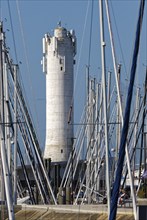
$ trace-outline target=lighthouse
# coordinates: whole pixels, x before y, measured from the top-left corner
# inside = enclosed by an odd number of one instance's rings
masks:
[[[45,34],[43,38],[43,58],[42,63],[43,67],[43,71],[46,75],[46,134],[44,154],[44,159],[48,159],[50,158],[52,162],[56,162],[67,161],[70,153],[72,149],[73,137],[73,90],[74,82],[73,69],[75,61],[74,59],[76,52],[76,38],[75,34],[73,30],[69,31],[60,25],[56,28],[55,28],[53,36],[49,34]]]

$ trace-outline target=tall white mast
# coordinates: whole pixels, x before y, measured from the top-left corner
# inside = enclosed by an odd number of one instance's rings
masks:
[[[115,52],[114,45],[113,37],[111,24],[109,10],[108,4],[108,0],[105,0],[106,6],[106,10],[108,22],[109,33],[110,35],[110,39],[112,51],[112,55],[114,67],[114,71],[115,75],[116,84],[118,99],[120,115],[121,120],[122,124],[122,127],[124,123],[122,109],[121,98],[120,94],[119,85],[117,74],[117,64]],[[134,216],[136,220],[137,213],[136,206],[135,192],[134,194],[133,180],[131,170],[130,160],[129,155],[127,143],[126,142],[126,146],[125,148],[127,164],[129,177],[130,180],[131,192],[133,203]]]
[[[5,132],[5,126],[4,107],[4,89],[5,91],[4,84],[5,86],[4,79],[4,75],[3,64],[5,63],[4,60],[4,50],[3,46],[4,36],[2,27],[2,23],[0,23],[0,97],[0,105],[1,109],[0,114],[1,117],[0,130],[1,143],[0,143],[2,166],[4,178],[5,191],[6,195],[6,199],[8,211],[8,216],[9,220],[13,220],[15,219],[14,214],[12,195],[11,180],[10,175],[10,171],[8,165],[8,160],[6,151]]]
[[[108,137],[108,131],[107,114],[107,105],[106,88],[106,73],[105,56],[105,46],[104,31],[104,26],[103,21],[104,23],[103,16],[103,0],[99,0],[99,4],[100,22],[100,29],[101,47],[101,54],[102,72],[102,81],[103,95],[104,103],[103,101],[104,107],[104,115],[105,133],[105,139],[106,157],[106,177],[107,191],[107,195],[108,211],[108,215],[110,212],[110,186],[109,169],[109,154]]]
[[[18,66],[16,65],[14,65],[14,204],[17,204],[17,76]]]

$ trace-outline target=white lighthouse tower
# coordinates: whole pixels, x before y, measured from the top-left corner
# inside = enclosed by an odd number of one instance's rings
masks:
[[[44,159],[48,159],[50,158],[52,162],[56,162],[67,161],[72,148],[73,132],[73,111],[70,109],[73,109],[72,105],[73,89],[73,73],[74,57],[76,53],[76,38],[73,30],[69,32],[63,26],[62,28],[60,24],[54,31],[54,36],[50,36],[49,34],[46,34],[43,39],[43,70],[46,74],[46,137],[44,155]],[[71,120],[69,124],[69,116]]]

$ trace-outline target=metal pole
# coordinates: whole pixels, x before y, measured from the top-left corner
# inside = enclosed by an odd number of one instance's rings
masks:
[[[107,17],[108,21],[108,25],[110,37],[111,46],[112,50],[112,55],[114,67],[114,71],[115,75],[116,84],[118,99],[120,115],[120,117],[122,121],[122,127],[123,125],[123,116],[122,109],[121,98],[120,93],[118,80],[117,75],[117,63],[116,59],[114,43],[113,38],[111,23],[110,18],[109,9],[108,0],[105,0],[106,8]],[[127,164],[128,168],[128,172],[130,180],[131,191],[133,203],[134,216],[136,220],[137,217],[136,202],[136,200],[134,190],[133,184],[133,180],[131,171],[131,167],[130,162],[128,148],[127,143],[125,148]]]
[[[98,110],[99,108],[98,117],[98,135],[97,133],[98,137],[98,155],[97,159],[98,167],[100,166],[100,149],[102,137],[101,133],[102,129],[102,113],[103,97],[102,84],[99,84],[99,101],[98,105],[99,103]],[[98,174],[97,181],[97,188],[99,192],[100,189],[100,177]]]
[[[8,88],[8,76],[7,63],[4,63],[3,69],[4,71],[4,75],[3,73],[4,79],[4,98],[5,96],[4,104],[5,112],[4,110],[5,117],[4,115],[6,125],[5,128],[5,138],[7,150],[8,166],[10,171],[11,169],[11,157],[12,153],[11,150],[10,135],[10,118],[8,106],[9,101]]]
[[[110,119],[110,101],[111,87],[111,73],[112,72],[108,71],[108,88],[107,95],[108,93],[107,98],[108,107],[107,110],[108,108],[107,113],[108,123]]]
[[[138,114],[140,102],[140,88],[137,88],[136,98],[136,102],[135,107],[136,105],[135,118],[135,124],[136,122],[134,129],[134,139],[133,142],[134,140],[133,148],[137,147],[136,146],[137,137],[138,125],[138,119],[136,120]],[[133,164],[133,169],[135,175],[135,171],[136,167],[135,168],[136,160],[136,152],[135,150]],[[134,178],[134,175],[133,176]]]
[[[41,156],[37,145],[36,142],[37,141],[36,136],[32,129],[31,124],[32,126],[31,118],[29,116],[25,103],[23,98],[22,93],[20,89],[20,86],[19,88],[19,92],[18,90],[18,86],[17,87],[17,101],[19,102],[21,110],[24,116],[24,119],[26,123],[26,125],[28,128],[30,135],[31,140],[32,138],[32,143],[34,147],[34,151],[36,152],[36,156],[38,160],[38,162],[40,165],[40,167],[43,173],[49,189],[52,197],[55,204],[56,206],[57,204],[56,199],[53,192],[50,182],[49,178],[43,164],[43,161]],[[18,83],[17,81],[17,85],[20,85]]]
[[[115,160],[116,164],[115,165],[117,164],[118,156],[120,141],[120,133],[121,129],[120,118],[120,109],[118,99],[118,95],[117,97],[117,116],[116,120],[117,122],[116,137],[116,150],[115,154],[116,158]],[[117,74],[119,89],[120,87],[120,77],[121,69],[121,65],[118,65],[118,69]],[[116,169],[116,166],[115,167]]]
[[[109,154],[108,137],[108,133],[107,116],[107,105],[106,88],[106,77],[105,68],[106,70],[105,63],[105,47],[106,45],[104,39],[104,32],[103,15],[103,0],[99,0],[99,4],[100,22],[100,28],[101,46],[101,53],[102,71],[102,85],[103,89],[104,109],[104,113],[105,131],[105,139],[106,157],[106,177],[107,191],[107,195],[108,211],[108,215],[110,212],[110,189],[109,166]]]
[[[86,105],[87,107],[86,112],[87,116],[86,114],[87,123],[87,152],[88,150],[87,155],[86,161],[87,161],[86,165],[86,186],[89,187],[89,185],[87,185],[88,184],[90,168],[88,162],[88,157],[90,157],[89,149],[88,148],[89,148],[90,134],[90,125],[88,125],[90,122],[90,83],[89,70],[89,66],[90,65],[86,66]],[[89,193],[87,193],[88,203],[89,205]]]
[[[98,134],[98,108],[99,94],[99,85],[97,82],[96,87],[96,91],[95,106],[96,104],[95,111],[95,119],[96,123],[95,128],[95,138],[96,142],[95,153],[95,168],[94,179],[96,179],[96,175],[98,167],[98,142],[97,138]],[[95,186],[95,191],[99,190],[98,189],[98,182]]]
[[[18,66],[16,65],[14,65],[14,204],[17,204],[17,72]]]
[[[87,129],[87,160],[86,175],[87,173],[86,178],[86,187],[89,188],[90,188],[90,182],[89,182],[91,167],[91,162],[89,163],[88,161],[91,155],[91,136],[92,130],[91,132],[92,116],[92,80],[90,80],[89,83],[90,84],[89,89],[88,100],[87,107],[88,105],[87,114],[87,124],[88,122]],[[91,197],[89,189],[87,192],[88,204],[92,203],[91,202]]]
[[[112,56],[114,69],[116,84],[117,93],[118,97],[118,101],[120,109],[120,115],[122,119],[123,117],[123,115],[121,105],[121,98],[120,94],[119,85],[117,74],[117,64],[115,52],[114,42],[113,37],[111,24],[109,10],[108,0],[105,0],[106,8],[107,17],[108,21],[108,25],[110,37],[110,40],[112,52]]]
[[[3,68],[3,62],[4,64],[3,55],[3,50],[4,52],[3,43],[4,37],[2,29],[2,23],[0,23],[0,60],[0,97],[1,95],[0,99],[1,113],[0,111],[1,119],[0,131],[1,143],[1,156],[3,173],[4,177],[4,181],[6,196],[6,200],[7,204],[8,214],[9,220],[13,220],[15,219],[14,214],[13,204],[12,199],[11,192],[12,192],[11,188],[10,179],[11,181],[10,174],[8,166],[6,150],[5,142],[5,134],[4,136],[5,131],[5,127],[4,112],[4,85]]]

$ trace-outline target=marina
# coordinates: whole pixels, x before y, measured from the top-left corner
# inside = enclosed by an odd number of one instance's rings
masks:
[[[42,148],[33,118],[25,93],[21,76],[21,67],[20,63],[13,62],[10,51],[7,45],[7,39],[4,22],[0,21],[0,130],[1,140],[0,163],[0,219],[21,220],[57,219],[62,220],[66,219],[97,220],[147,220],[147,214],[147,116],[147,64],[142,65],[144,73],[138,86],[136,80],[139,66],[142,35],[145,9],[146,5],[144,0],[139,0],[137,17],[133,42],[129,73],[129,79],[124,80],[124,64],[117,60],[112,21],[112,7],[111,3],[107,0],[98,0],[100,51],[100,68],[98,77],[91,74],[91,47],[92,21],[95,1],[88,1],[91,15],[90,26],[89,53],[88,63],[85,68],[85,80],[82,85],[85,89],[84,104],[79,122],[75,121],[75,114],[78,110],[78,105],[74,97],[76,77],[74,72],[77,65],[76,56],[79,48],[75,29],[68,29],[60,20],[52,32],[46,32],[42,38],[42,54],[41,65],[46,83],[46,97],[45,102],[46,114],[41,116],[45,121],[44,144]],[[112,66],[111,70],[107,68],[107,45],[108,37],[110,46],[109,51],[111,58]],[[9,13],[11,18],[10,2],[8,0]],[[108,35],[105,37],[106,26]],[[13,28],[11,19],[11,28]],[[18,10],[18,2],[16,1]]]
[[[107,211],[107,207],[103,205],[97,206],[90,205],[90,206],[87,205],[83,206],[77,205],[79,206],[67,205],[60,205],[56,206],[52,205],[53,206],[41,205],[34,205],[36,206],[28,205],[22,205],[16,209],[15,219],[18,220],[20,219],[25,220],[44,219],[42,220],[48,219],[52,219],[57,220],[55,219],[64,220],[64,219],[71,220],[76,219],[76,218],[80,220],[98,220],[96,219],[104,220],[108,218]],[[132,209],[126,208],[120,208],[122,209],[118,209],[117,219],[122,220],[122,219],[127,220],[132,220],[134,219]]]

